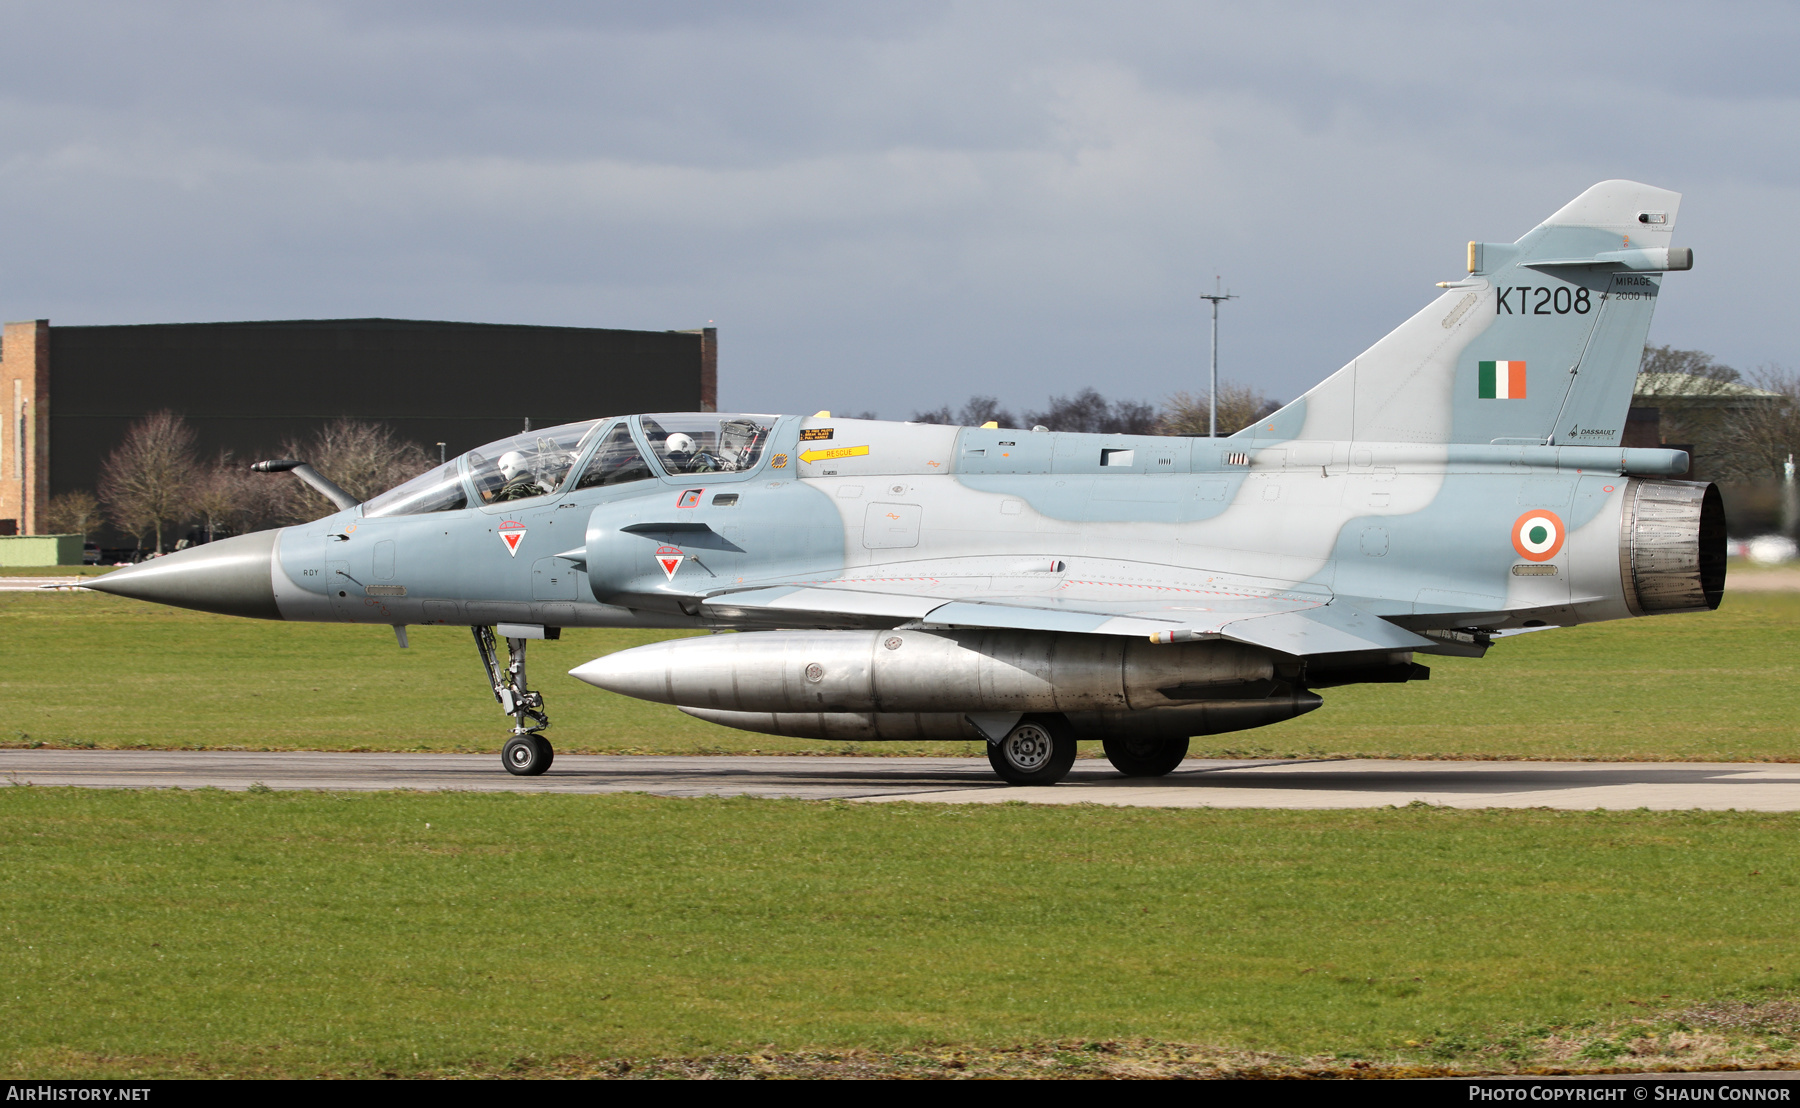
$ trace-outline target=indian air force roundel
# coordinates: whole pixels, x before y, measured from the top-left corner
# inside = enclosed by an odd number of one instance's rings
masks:
[[[1565,531],[1563,521],[1555,513],[1545,510],[1534,510],[1524,514],[1515,522],[1512,533],[1512,539],[1516,552],[1527,561],[1543,562],[1555,557],[1564,543]]]

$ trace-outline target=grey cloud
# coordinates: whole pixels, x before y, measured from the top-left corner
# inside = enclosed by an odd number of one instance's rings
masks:
[[[1288,397],[1333,370],[1418,307],[1457,268],[1463,240],[1514,238],[1596,179],[1627,175],[1687,192],[1680,233],[1702,259],[1695,273],[1672,278],[1654,336],[1744,364],[1793,358],[1769,222],[1794,206],[1796,88],[1784,65],[1800,21],[1778,6],[1698,13],[1677,5],[1445,7],[972,4],[388,5],[18,5],[0,83],[0,203],[12,214],[0,301],[10,319],[43,314],[67,323],[376,314],[607,326],[723,328],[725,402],[769,411],[846,404],[897,415],[983,392],[1023,408],[1092,383],[1112,395],[1156,397],[1198,381],[1206,323],[1195,296],[1221,272],[1245,298],[1226,307],[1226,372]]]

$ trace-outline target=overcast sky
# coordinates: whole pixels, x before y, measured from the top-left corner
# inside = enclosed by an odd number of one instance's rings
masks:
[[[1460,274],[1467,239],[1511,241],[1595,181],[1625,176],[1685,193],[1675,243],[1696,249],[1696,269],[1668,277],[1651,341],[1705,349],[1737,367],[1800,362],[1791,298],[1790,229],[1800,217],[1800,10],[1790,5],[1532,4],[880,3],[59,3],[6,3],[0,85],[0,315],[78,324],[372,316],[654,329],[721,328],[721,406],[759,411],[874,410],[891,419],[985,392],[1019,408],[1092,384],[1109,395],[1153,400],[1204,383],[1207,317],[1198,297],[1219,273],[1242,299],[1224,307],[1222,373],[1286,400],[1347,361]]]

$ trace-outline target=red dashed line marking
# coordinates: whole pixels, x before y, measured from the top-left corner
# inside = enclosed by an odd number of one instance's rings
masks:
[[[1254,599],[1273,599],[1298,600],[1303,598],[1288,596],[1266,592],[1249,592],[1214,589],[1199,589],[1171,586],[1097,580],[1081,580],[1068,583],[1113,588],[1124,588],[1207,596],[1215,596]]]

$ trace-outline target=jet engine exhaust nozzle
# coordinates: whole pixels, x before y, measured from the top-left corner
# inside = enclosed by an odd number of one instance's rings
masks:
[[[1626,601],[1634,616],[1716,610],[1722,601],[1726,573],[1726,524],[1721,496],[1716,486],[1701,482],[1631,479],[1621,523],[1621,568]]]

